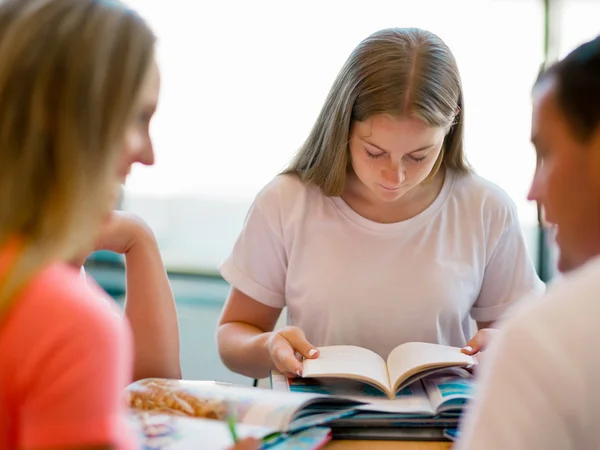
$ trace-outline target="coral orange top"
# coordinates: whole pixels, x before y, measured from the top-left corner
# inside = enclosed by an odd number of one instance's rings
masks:
[[[132,338],[128,323],[120,315],[117,307],[94,282],[84,283],[75,267],[55,262],[39,271],[18,294],[7,311],[0,318],[0,448],[5,449],[99,445],[112,445],[119,449],[137,448],[131,429],[127,428],[122,390],[132,379]],[[0,250],[0,278],[9,270],[18,248],[13,242]]]

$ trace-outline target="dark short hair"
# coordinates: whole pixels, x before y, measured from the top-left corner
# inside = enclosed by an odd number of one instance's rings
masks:
[[[583,44],[575,49],[564,58],[551,66],[539,76],[536,85],[540,82],[551,77],[556,82],[555,93],[557,103],[571,129],[576,137],[583,141],[588,140],[600,124],[600,35],[594,39]]]

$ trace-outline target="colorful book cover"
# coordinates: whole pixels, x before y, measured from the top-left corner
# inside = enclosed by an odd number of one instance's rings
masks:
[[[315,450],[320,449],[331,440],[331,431],[329,428],[319,427],[314,428],[308,429],[293,435],[284,437],[282,440],[272,443],[265,443],[262,448],[272,450]]]

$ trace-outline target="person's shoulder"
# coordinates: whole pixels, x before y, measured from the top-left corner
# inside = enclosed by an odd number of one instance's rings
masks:
[[[320,191],[317,186],[308,182],[302,181],[298,175],[290,173],[284,173],[276,176],[265,186],[261,190],[258,195],[260,197],[283,197],[283,198],[307,193],[312,194],[316,191]]]
[[[517,221],[517,208],[515,203],[504,189],[495,183],[480,176],[474,173],[467,174],[454,174],[455,180],[452,194],[457,201],[465,207],[476,210],[476,214],[482,213],[482,217],[490,219],[494,218],[503,222],[508,222]]]
[[[87,283],[81,279],[80,270],[63,263],[54,263],[44,268],[32,278],[22,291],[17,306],[23,312],[26,317],[41,318],[46,324],[38,324],[49,333],[76,333],[82,340],[87,335],[100,339],[109,336],[122,335],[124,324],[117,307],[94,283]]]
[[[302,181],[299,176],[292,174],[280,174],[272,180],[260,190],[255,199],[255,205],[264,211],[266,210],[286,208],[291,209],[298,205],[314,199],[323,197],[322,191],[315,185],[309,182]]]
[[[555,310],[560,310],[559,315],[568,314],[573,314],[579,316],[586,311],[600,311],[600,301],[597,294],[600,292],[600,256],[592,259],[579,268],[561,276],[561,278],[550,284],[547,290],[545,301],[540,302],[539,308],[542,310],[546,309],[550,311]],[[592,314],[595,320],[596,314]]]
[[[488,204],[495,207],[503,207],[514,208],[515,204],[506,191],[497,184],[474,173],[467,174],[456,174],[455,188],[456,194],[478,201],[482,204]]]
[[[561,339],[565,337],[576,338],[577,332],[582,332],[589,338],[589,333],[596,333],[600,339],[600,329],[596,324],[597,318],[600,314],[600,301],[597,295],[600,290],[600,256],[577,269],[550,284],[543,295],[522,303],[506,321],[504,325],[509,332],[515,335],[533,334],[547,337],[547,339]]]

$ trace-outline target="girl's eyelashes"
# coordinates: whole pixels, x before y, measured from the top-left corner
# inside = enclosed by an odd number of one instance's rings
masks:
[[[368,150],[365,148],[364,150],[368,157],[375,159],[379,158],[385,155],[385,153],[373,153]]]
[[[385,152],[379,153],[373,153],[366,148],[364,148],[364,150],[366,154],[369,158],[376,159],[383,157],[383,156],[387,154]],[[406,155],[406,157],[409,161],[417,163],[424,161],[426,159],[427,155],[425,155],[421,157],[415,157],[410,155]]]

